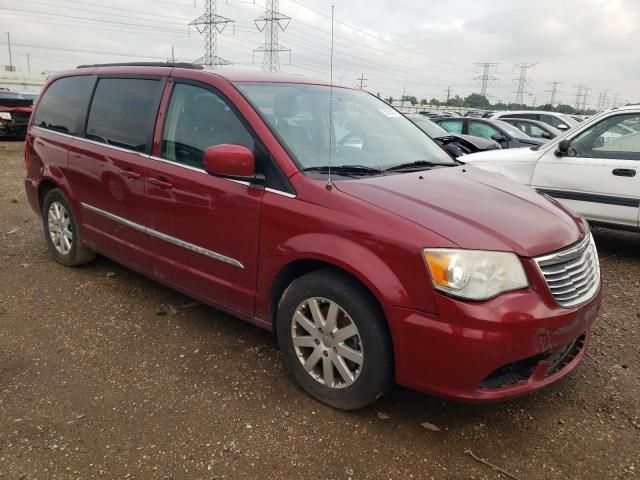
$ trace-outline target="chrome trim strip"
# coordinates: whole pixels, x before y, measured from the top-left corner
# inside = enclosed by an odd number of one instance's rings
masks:
[[[137,155],[143,158],[157,161],[174,166],[183,168],[207,175],[209,174],[204,169],[184,164],[145,153],[132,150],[112,145],[99,142],[81,137],[76,136],[42,128],[43,127],[34,126],[32,127],[47,132],[59,135],[67,138],[74,139],[99,146]],[[276,194],[289,198],[296,198],[297,195],[267,187],[264,190],[268,192]],[[217,177],[228,181],[247,186],[252,186],[251,182],[241,180],[222,177]]]
[[[141,232],[146,233],[152,236],[202,255],[206,256],[242,269],[244,269],[243,264],[237,260],[199,246],[141,225],[126,219],[83,202],[81,202],[82,207],[104,217],[127,226]]]
[[[265,187],[265,191],[283,196],[289,198],[296,198],[296,195],[290,193],[267,187],[266,189]]]
[[[166,159],[152,155],[152,156],[148,157],[152,160],[153,160],[168,164],[179,167],[194,171],[208,175],[206,171],[203,169],[184,164]]]

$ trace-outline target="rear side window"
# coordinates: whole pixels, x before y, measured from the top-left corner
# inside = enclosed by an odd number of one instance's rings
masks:
[[[58,79],[47,88],[39,104],[35,114],[34,125],[47,129],[74,135],[80,131],[86,111],[94,81],[94,77],[86,76],[65,77]]]
[[[94,95],[87,124],[86,137],[92,140],[107,144],[142,152],[147,151],[150,145],[158,104],[162,89],[162,82],[154,79],[128,79],[102,78],[98,82]]]

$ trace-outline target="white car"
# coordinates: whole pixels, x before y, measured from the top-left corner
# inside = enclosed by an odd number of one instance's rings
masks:
[[[587,120],[563,135],[542,146],[528,149],[498,150],[472,154],[464,157],[465,162],[500,174],[530,186],[556,199],[581,214],[593,224],[640,231],[640,119],[640,106],[630,106],[604,112]]]
[[[566,131],[580,124],[580,123],[568,115],[556,112],[538,111],[500,111],[492,114],[489,118],[496,120],[499,120],[504,118],[525,119],[536,120],[548,124],[561,131]]]

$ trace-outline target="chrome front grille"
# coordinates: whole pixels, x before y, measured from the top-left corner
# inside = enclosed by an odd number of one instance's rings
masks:
[[[600,281],[600,274],[597,250],[591,234],[588,234],[579,242],[569,247],[535,259],[556,302],[563,307],[571,307],[587,301],[593,297],[598,289]]]

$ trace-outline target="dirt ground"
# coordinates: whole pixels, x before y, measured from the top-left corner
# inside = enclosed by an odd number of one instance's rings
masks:
[[[28,205],[22,187],[23,167],[21,142],[0,142],[0,479],[8,479],[406,479],[482,479],[509,478],[474,460],[468,450],[522,479],[583,479],[636,478],[640,467],[640,234],[595,230],[605,282],[605,299],[587,359],[570,376],[542,391],[514,401],[485,405],[468,405],[439,400],[398,386],[371,408],[345,414],[318,403],[297,388],[282,367],[279,351],[270,334],[176,293],[103,257],[83,268],[66,269],[52,261],[44,243],[41,224]],[[420,425],[426,421],[442,429],[434,432]]]

